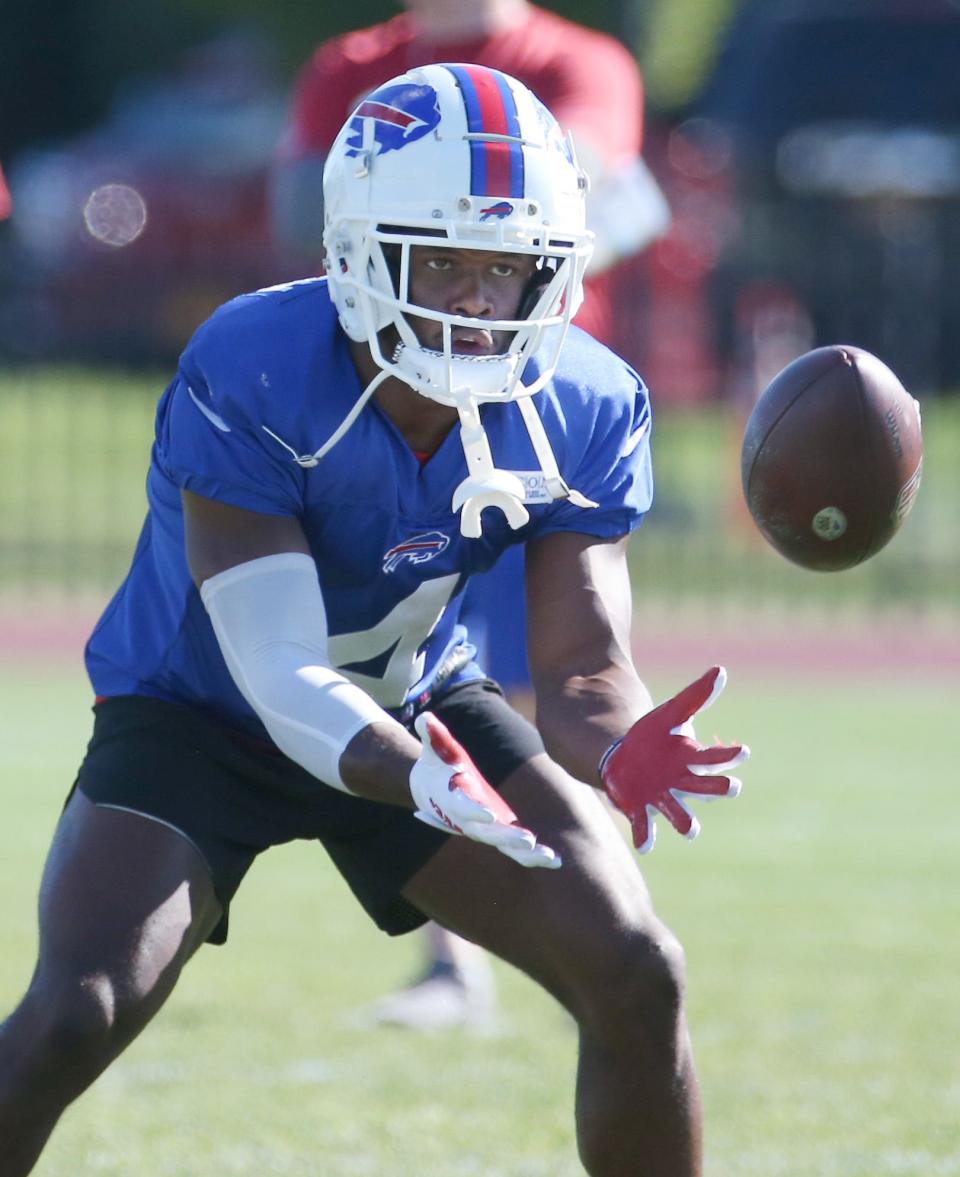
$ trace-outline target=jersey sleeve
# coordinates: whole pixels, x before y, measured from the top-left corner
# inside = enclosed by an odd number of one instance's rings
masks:
[[[178,486],[205,497],[264,514],[296,516],[303,510],[303,473],[289,453],[262,428],[262,388],[258,385],[256,368],[244,360],[243,347],[232,332],[220,332],[213,320],[200,330],[183,355],[176,375],[161,399],[157,414],[154,459],[160,470]]]
[[[631,372],[632,386],[617,395],[600,399],[592,420],[580,420],[567,437],[568,452],[575,460],[563,464],[564,476],[569,486],[599,505],[594,508],[579,507],[567,500],[557,500],[534,526],[531,539],[556,531],[572,531],[609,538],[628,533],[639,525],[653,501],[653,476],[650,443],[652,416],[646,387],[637,375]],[[578,454],[573,450],[579,438],[587,438]]]

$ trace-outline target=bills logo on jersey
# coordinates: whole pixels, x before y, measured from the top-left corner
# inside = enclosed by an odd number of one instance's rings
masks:
[[[492,219],[502,219],[511,215],[514,210],[513,204],[505,200],[500,201],[480,210],[480,221],[486,221]]]
[[[365,125],[371,122],[375,155],[402,148],[426,135],[439,124],[440,114],[436,92],[431,86],[404,83],[380,87],[360,103],[350,119],[346,151],[347,156],[355,156],[365,149]]]
[[[413,536],[385,552],[383,556],[383,572],[391,573],[405,561],[415,565],[430,561],[445,550],[450,542],[449,537],[440,531],[432,531]]]

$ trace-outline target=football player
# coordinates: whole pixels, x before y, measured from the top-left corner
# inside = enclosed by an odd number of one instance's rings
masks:
[[[293,838],[320,840],[375,923],[394,936],[434,919],[525,971],[563,1004],[580,1027],[576,1141],[589,1174],[678,1177],[700,1173],[700,1106],[685,1021],[682,949],[655,914],[639,869],[597,793],[603,789],[631,822],[637,847],[650,848],[658,813],[688,837],[698,832],[688,795],[732,796],[740,783],[726,772],[747,754],[744,746],[702,746],[692,720],[725,683],[719,666],[655,709],[630,659],[626,541],[651,504],[650,410],[643,382],[625,363],[571,325],[591,248],[584,222],[585,178],[550,113],[513,78],[476,65],[430,65],[393,80],[363,100],[342,129],[325,167],[327,277],[257,292],[226,304],[198,329],[159,405],[148,483],[149,513],[128,575],[90,637],[86,660],[97,699],[93,737],[53,841],[42,889],[39,961],[26,996],[0,1030],[0,1177],[28,1174],[61,1112],[150,1021],[200,944],[225,940],[230,901],[255,856]],[[531,668],[537,699],[537,729],[512,710],[478,664],[457,612],[466,581],[512,544],[525,544]]]

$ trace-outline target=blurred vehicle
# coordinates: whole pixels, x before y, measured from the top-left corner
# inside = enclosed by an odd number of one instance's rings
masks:
[[[9,180],[15,212],[0,300],[0,351],[11,357],[165,364],[177,356],[196,324],[220,303],[238,292],[278,281],[266,220],[266,175],[285,112],[286,88],[274,77],[271,60],[260,42],[231,35],[191,50],[173,76],[136,82],[120,91],[105,123],[79,138],[21,154],[10,163]]]
[[[764,379],[757,353],[772,332],[794,343],[794,355],[807,343],[848,342],[878,353],[917,391],[960,386],[960,288],[951,272],[960,234],[960,4],[946,0],[754,0],[743,7],[731,25],[712,72],[689,115],[702,136],[728,145],[732,183],[740,220],[711,279],[722,353],[736,385]]]

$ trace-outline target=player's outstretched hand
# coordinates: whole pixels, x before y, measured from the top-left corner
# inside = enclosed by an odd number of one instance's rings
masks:
[[[694,734],[693,717],[712,703],[727,682],[724,667],[715,667],[670,699],[640,718],[620,741],[615,742],[600,761],[601,784],[615,805],[631,822],[634,844],[641,854],[652,849],[656,836],[655,818],[661,813],[681,835],[693,839],[701,827],[685,803],[685,797],[698,796],[707,799],[736,796],[740,792],[741,780],[725,774],[727,770],[747,759],[750,749],[745,745],[701,745]]]
[[[517,816],[506,802],[483,777],[464,749],[437,717],[424,712],[415,720],[415,727],[423,745],[420,757],[410,772],[410,789],[417,808],[415,816],[427,824],[449,833],[459,834],[494,847],[524,867],[559,868],[562,861],[552,849],[539,843],[534,833],[518,824]]]

